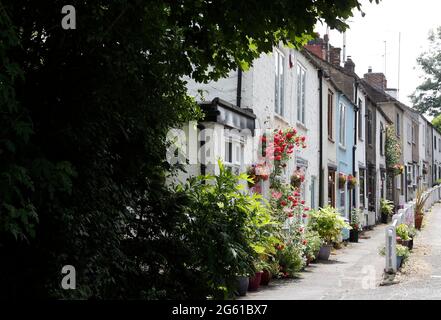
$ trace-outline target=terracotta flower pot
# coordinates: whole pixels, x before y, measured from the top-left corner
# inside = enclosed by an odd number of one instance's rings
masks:
[[[266,270],[264,270],[261,276],[261,280],[260,285],[266,286],[267,285],[268,285],[272,277],[272,275],[270,271]]]
[[[254,276],[249,278],[249,282],[248,291],[257,291],[260,285],[261,279],[263,272],[256,272]]]
[[[424,216],[422,214],[418,214],[416,215],[415,216],[415,227],[417,230],[421,230],[422,223],[423,219]]]

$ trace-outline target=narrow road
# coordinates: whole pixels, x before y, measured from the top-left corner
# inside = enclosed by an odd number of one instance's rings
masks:
[[[275,280],[267,287],[263,287],[257,292],[249,292],[247,296],[240,299],[293,300],[311,299],[316,300],[330,299],[337,300],[366,300],[441,299],[441,204],[435,204],[430,213],[426,215],[422,230],[415,239],[414,249],[409,260],[397,275],[398,284],[387,286],[379,286],[383,278],[384,258],[377,253],[384,246],[386,225],[380,225],[365,234],[368,239],[360,239],[360,243],[350,243],[347,247],[335,251],[328,262],[320,262],[307,268],[306,272],[299,273],[299,279],[283,280]]]

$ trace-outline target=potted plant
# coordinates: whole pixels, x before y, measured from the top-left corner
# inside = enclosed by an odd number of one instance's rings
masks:
[[[416,228],[412,227],[409,227],[409,229],[408,233],[410,238],[409,243],[409,250],[412,250],[413,248],[414,243],[414,239],[416,236],[417,232]]]
[[[348,189],[354,189],[356,187],[357,183],[357,178],[351,175],[350,175],[347,177]]]
[[[397,243],[396,248],[397,264],[397,268],[400,268],[402,264],[409,256],[409,248],[405,246],[398,244]]]
[[[333,242],[339,240],[342,230],[345,228],[351,229],[350,225],[345,222],[345,221],[338,211],[334,207],[327,206],[316,211],[312,211],[310,215],[309,224],[309,228],[314,231],[318,232],[323,241],[323,243],[321,247],[318,255],[318,259],[324,260],[328,260],[330,255],[331,249],[333,246]]]
[[[316,231],[311,230],[307,230],[305,236],[305,248],[304,252],[306,259],[306,264],[309,265],[309,263],[314,262],[316,259],[319,253],[321,247],[323,243],[323,241],[320,237],[319,233]]]
[[[363,212],[359,209],[353,209],[351,212],[351,218],[350,225],[352,229],[350,231],[350,236],[349,241],[352,242],[357,243],[359,238],[359,234],[362,230],[362,228],[360,218],[360,214]]]
[[[405,246],[409,247],[410,236],[409,235],[409,227],[405,224],[401,224],[396,228],[397,242],[397,243],[401,244]]]
[[[256,271],[253,275],[249,277],[249,280],[248,291],[257,291],[260,286],[262,276],[264,267],[265,267],[264,263],[260,260],[257,260],[254,264],[254,268]]]
[[[397,269],[401,267],[403,262],[410,256],[409,248],[400,244],[397,244],[396,247],[396,257]],[[385,254],[385,248],[383,247],[380,251],[380,255],[384,256]]]
[[[305,260],[303,255],[303,251],[300,244],[292,242],[288,244],[279,246],[279,248],[276,254],[276,258],[279,264],[279,275],[285,278],[292,277],[302,270],[305,264]]]
[[[240,296],[246,296],[248,290],[249,284],[249,276],[245,276],[238,276],[237,279],[237,294]]]
[[[304,176],[300,171],[296,170],[291,176],[290,183],[291,181],[291,186],[293,186],[295,188],[300,188],[302,181],[303,183],[305,178]]]
[[[421,188],[419,188],[416,193],[415,204],[415,227],[417,230],[421,230],[422,223],[424,215],[424,209],[425,201],[426,203],[428,197]]]
[[[345,176],[343,173],[339,173],[339,177],[338,180],[339,184],[339,188],[342,189],[345,187],[345,184],[347,180],[346,174]]]
[[[381,222],[384,223],[388,223],[389,219],[393,214],[394,210],[394,206],[392,201],[382,198],[381,200],[380,198],[380,202]]]
[[[404,171],[404,165],[398,164],[394,164],[392,167],[392,174],[395,176],[402,174]]]

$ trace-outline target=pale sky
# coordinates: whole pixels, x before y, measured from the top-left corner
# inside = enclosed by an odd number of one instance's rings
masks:
[[[386,75],[389,88],[397,88],[398,82],[399,33],[401,32],[401,62],[400,89],[399,100],[412,107],[409,97],[421,82],[422,71],[418,67],[416,60],[419,55],[428,48],[428,35],[430,30],[441,26],[441,0],[382,0],[378,5],[367,0],[361,0],[362,9],[367,14],[363,18],[358,10],[354,10],[354,17],[349,19],[350,30],[346,31],[346,56],[351,56],[356,66],[356,72],[361,78],[367,71],[369,66],[373,67],[373,72],[385,72],[385,66],[384,52],[386,40]],[[330,30],[330,43],[336,47],[343,47],[343,35],[334,30]],[[326,32],[326,26],[319,24],[316,29],[322,37]]]

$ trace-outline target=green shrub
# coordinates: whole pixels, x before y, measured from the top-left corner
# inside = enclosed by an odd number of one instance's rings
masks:
[[[409,232],[409,227],[405,224],[400,224],[396,229],[396,235],[400,237],[402,240],[406,241],[410,239]]]
[[[318,233],[325,243],[330,244],[333,242],[338,241],[342,231],[344,228],[351,229],[350,225],[347,223],[345,221],[338,211],[332,207],[328,206],[315,211],[310,212],[309,229]]]
[[[187,208],[188,221],[183,227],[185,236],[182,240],[192,251],[192,263],[186,266],[187,273],[193,274],[194,281],[191,285],[199,290],[204,295],[219,299],[231,296],[236,286],[236,275],[249,275],[255,272],[262,261],[262,256],[268,253],[277,241],[273,234],[276,224],[272,219],[267,205],[260,195],[256,194],[250,195],[243,192],[243,185],[239,183],[247,179],[246,174],[236,176],[228,170],[219,161],[220,173],[216,176],[207,175],[191,179],[186,185],[182,185],[179,190],[185,192],[191,200]]]
[[[392,215],[394,211],[393,212],[394,206],[394,205],[392,201],[382,198],[380,200],[380,212],[383,214],[388,215]]]
[[[305,265],[305,259],[303,253],[302,247],[298,244],[293,243],[283,247],[283,248],[277,251],[276,258],[278,260],[280,267],[280,271],[279,276],[290,277],[294,277],[297,273],[301,271]]]
[[[396,246],[396,255],[400,257],[403,257],[403,260],[405,260],[409,257],[410,253],[409,247],[398,244]],[[383,247],[379,252],[380,255],[385,256],[385,247]]]
[[[313,230],[309,230],[306,232],[305,239],[306,241],[304,253],[305,253],[305,257],[311,259],[315,259],[321,247],[323,242],[318,232]]]

